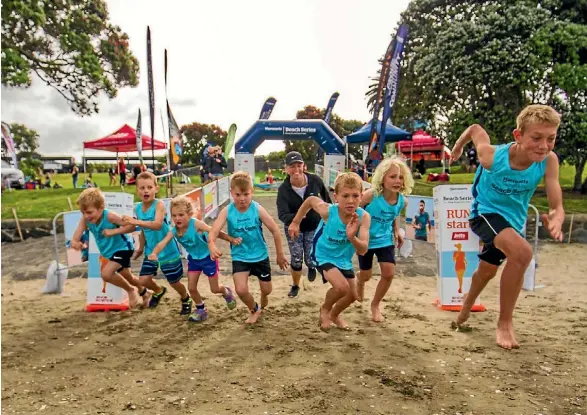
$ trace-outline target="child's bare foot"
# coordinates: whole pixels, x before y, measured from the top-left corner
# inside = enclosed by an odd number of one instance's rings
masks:
[[[364,299],[364,287],[365,289],[364,283],[357,281],[356,288],[356,299],[358,302],[362,302]]]
[[[372,316],[372,320],[375,322],[383,322],[385,319],[381,313],[379,306],[380,305],[373,305],[372,303],[371,308]]]
[[[320,311],[319,324],[320,328],[322,331],[326,331],[330,329],[330,328],[333,323],[331,319],[330,318],[329,311],[325,309],[322,307],[320,307]]]
[[[148,291],[142,296],[142,303],[141,308],[143,308],[144,309],[149,307],[150,300],[153,294],[154,293],[150,290],[146,290]]]
[[[496,343],[501,347],[508,350],[513,348],[515,349],[520,347],[518,342],[516,341],[512,322],[504,323],[498,322],[498,326],[496,330]]]
[[[470,313],[470,307],[466,305],[466,299],[467,301],[468,294],[464,294],[463,297],[463,305],[460,311],[456,321],[457,326],[459,326],[463,324],[468,320]]]
[[[344,330],[349,330],[349,326],[348,325],[339,315],[335,318],[332,319],[332,321],[335,325],[338,328]]]
[[[133,287],[133,289],[127,292],[129,301],[129,308],[133,309],[134,308],[137,306],[139,300],[139,296],[137,291],[136,288]]]
[[[246,319],[245,324],[247,324],[251,325],[256,323],[260,317],[262,312],[262,310],[260,307],[256,312],[252,313],[251,314],[247,320]]]

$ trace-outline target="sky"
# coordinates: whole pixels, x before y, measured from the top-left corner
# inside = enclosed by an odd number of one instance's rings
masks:
[[[167,126],[162,126],[160,111],[165,111],[164,49],[168,49],[168,78],[167,95],[176,120],[180,126],[194,122],[217,124],[225,130],[234,122],[237,126],[236,140],[257,120],[265,99],[272,95],[278,100],[270,119],[293,120],[297,111],[310,104],[324,109],[333,91],[341,94],[333,111],[345,119],[369,120],[369,116],[364,95],[379,66],[378,59],[383,55],[409,0],[279,0],[214,0],[107,0],[111,20],[129,35],[131,49],[140,62],[140,79],[138,87],[120,89],[117,97],[112,100],[101,97],[99,114],[83,117],[75,114],[57,92],[36,79],[29,89],[1,88],[2,120],[9,123],[18,122],[36,130],[40,136],[40,153],[44,155],[71,155],[81,158],[83,142],[109,135],[125,123],[135,128],[139,107],[143,115],[143,132],[150,135],[146,54],[146,29],[151,26],[156,109],[155,139],[167,138]],[[267,141],[257,149],[256,154],[265,154],[283,149],[282,141]]]

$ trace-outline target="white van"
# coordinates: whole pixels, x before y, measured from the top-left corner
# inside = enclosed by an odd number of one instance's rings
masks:
[[[1,159],[1,178],[3,186],[7,187],[9,186],[12,188],[24,188],[24,179],[25,177],[22,171],[11,166],[5,161]]]

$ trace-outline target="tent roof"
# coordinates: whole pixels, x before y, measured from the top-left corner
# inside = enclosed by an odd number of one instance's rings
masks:
[[[113,133],[105,137],[93,140],[83,142],[83,149],[90,149],[114,152],[133,152],[137,151],[136,130],[131,127],[127,124],[124,124],[123,126]],[[151,137],[142,134],[142,149],[151,149]],[[158,150],[167,149],[167,143],[154,139],[154,149]]]
[[[440,151],[444,148],[444,144],[438,137],[434,137],[422,130],[418,130],[412,134],[412,141],[404,141],[406,140],[399,141],[397,145],[399,150],[403,152],[408,152],[412,149],[422,151]]]
[[[369,143],[371,136],[371,126],[373,121],[363,125],[359,130],[345,137],[348,144],[360,144]],[[385,135],[385,142],[397,142],[403,140],[411,140],[411,135],[410,133],[391,124],[391,122],[387,121]],[[377,131],[380,131],[381,125],[381,121],[377,119],[376,123]]]

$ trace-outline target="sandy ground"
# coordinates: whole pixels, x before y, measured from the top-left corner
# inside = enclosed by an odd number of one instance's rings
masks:
[[[587,414],[587,282],[584,264],[587,252],[586,245],[543,245],[539,256],[538,283],[546,285],[535,292],[522,292],[516,313],[517,333],[522,349],[504,352],[494,344],[494,330],[497,317],[498,279],[490,283],[482,298],[489,311],[472,315],[470,333],[453,332],[449,327],[456,314],[438,310],[432,305],[436,291],[434,247],[421,243],[415,244],[414,257],[401,261],[383,310],[388,320],[381,324],[371,323],[367,305],[354,305],[345,313],[352,330],[323,333],[318,328],[318,307],[327,287],[316,280],[295,299],[287,299],[290,279],[274,265],[274,288],[266,314],[258,325],[249,329],[242,324],[248,313],[241,302],[236,310],[227,310],[222,299],[211,295],[206,281],[200,281],[200,290],[204,293],[211,318],[203,324],[190,324],[179,316],[179,300],[171,293],[156,310],[115,313],[85,313],[86,279],[68,279],[64,296],[40,294],[47,266],[52,256],[52,237],[2,246],[2,413],[93,414],[143,413],[148,414],[497,414]],[[221,260],[222,281],[231,285],[229,258]],[[274,198],[263,197],[259,200],[275,215]],[[367,285],[367,293],[372,296],[377,277]],[[253,278],[249,284],[258,297],[258,285]],[[83,273],[83,268],[70,272],[72,278]]]

